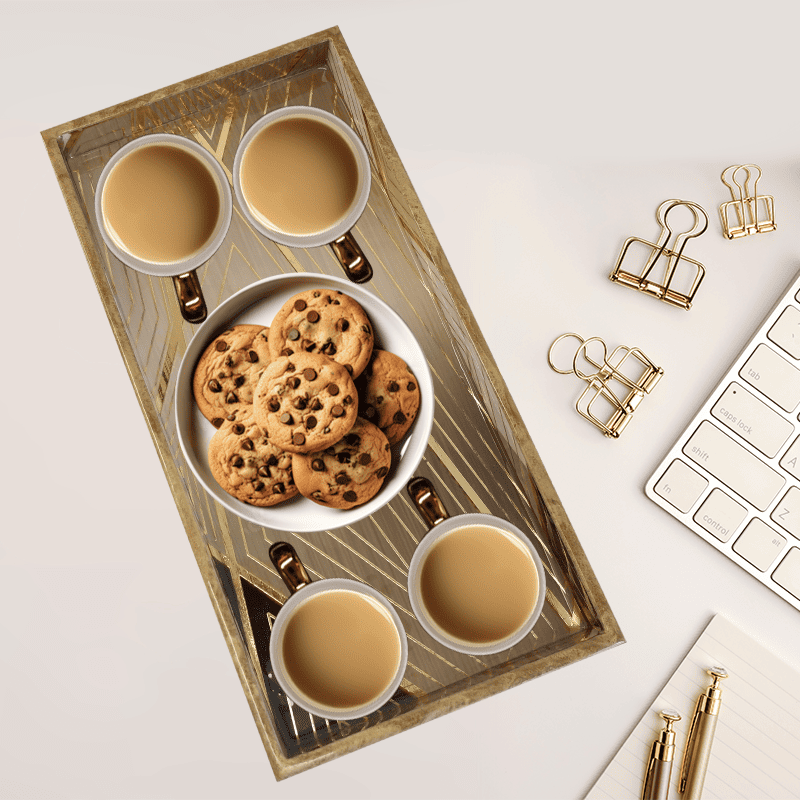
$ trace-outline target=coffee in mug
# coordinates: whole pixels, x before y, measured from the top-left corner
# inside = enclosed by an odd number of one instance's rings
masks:
[[[277,542],[270,547],[270,559],[292,594],[276,617],[270,640],[270,660],[275,678],[290,699],[310,713],[329,719],[344,720],[359,718],[372,713],[388,702],[400,686],[407,664],[407,643],[403,627],[396,612],[383,595],[372,587],[350,579],[326,579],[312,582],[292,546],[285,542]]]
[[[110,251],[127,266],[148,275],[173,277],[182,313],[186,320],[198,324],[205,318],[206,308],[195,270],[209,259],[222,244],[230,223],[232,211],[232,196],[224,170],[214,156],[199,145],[184,137],[170,134],[149,134],[133,140],[116,152],[105,166],[98,181],[95,199],[95,209],[101,235]]]
[[[234,159],[233,184],[236,196],[248,221],[264,236],[281,245],[304,248],[329,245],[350,279],[360,284],[372,278],[372,269],[351,232],[366,207],[370,191],[371,177],[369,158],[363,143],[354,130],[334,114],[313,106],[286,106],[270,112],[255,122],[243,137]]]
[[[528,550],[516,537],[498,528],[485,524],[471,524],[456,528],[440,538],[430,547],[419,568],[419,597],[430,619],[450,637],[468,644],[480,646],[502,641],[516,633],[530,618],[539,596],[539,583],[536,567]]]
[[[409,596],[415,615],[422,626],[434,639],[456,651],[476,655],[488,655],[506,650],[521,641],[533,628],[542,610],[546,590],[544,569],[540,558],[528,537],[506,520],[486,514],[466,514],[450,517],[430,482],[423,478],[414,478],[408,485],[409,494],[418,510],[430,527],[415,551],[409,568],[408,583]]]
[[[311,700],[315,706],[344,711],[369,704],[382,694],[392,682],[397,672],[402,650],[398,632],[389,614],[373,599],[360,593],[344,590],[332,590],[314,595],[298,606],[288,621],[283,632],[281,649],[285,674],[299,694]]]

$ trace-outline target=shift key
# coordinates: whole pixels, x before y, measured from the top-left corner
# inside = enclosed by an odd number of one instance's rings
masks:
[[[683,447],[684,454],[761,511],[765,511],[786,482],[784,478],[710,422],[704,420],[695,432]]]

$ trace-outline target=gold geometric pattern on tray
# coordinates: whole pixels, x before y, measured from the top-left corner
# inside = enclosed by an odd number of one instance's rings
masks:
[[[93,117],[88,123],[44,133],[65,193],[155,441],[277,776],[286,776],[622,640],[621,635],[434,237],[338,30],[332,29],[297,43]],[[234,155],[244,133],[263,113],[285,105],[313,105],[334,113],[358,131],[369,153],[374,178],[367,207],[354,230],[375,275],[365,288],[390,305],[411,328],[427,357],[435,387],[435,419],[427,449],[416,473],[432,480],[451,514],[476,511],[502,516],[528,533],[542,557],[547,575],[545,608],[532,633],[508,652],[478,657],[454,653],[428,636],[412,614],[406,587],[408,564],[426,529],[405,492],[356,525],[305,534],[276,532],[240,519],[212,499],[189,471],[177,440],[174,408],[177,370],[194,330],[179,314],[171,279],[145,276],[123,266],[103,245],[94,216],[94,189],[105,162],[125,143],[146,133],[167,132],[188,136],[215,155],[230,176]],[[408,634],[409,664],[400,690],[386,706],[364,719],[341,724],[312,716],[290,703],[270,675],[268,645],[271,623],[287,593],[267,556],[270,544],[282,538],[292,543],[314,578],[347,577],[364,581],[384,593],[398,613]],[[341,269],[328,248],[293,250],[270,242],[255,231],[235,204],[231,227],[222,248],[198,272],[210,310],[257,279],[296,271],[342,276]]]

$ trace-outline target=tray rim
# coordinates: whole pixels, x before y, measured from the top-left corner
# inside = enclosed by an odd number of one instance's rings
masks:
[[[338,26],[334,26],[45,130],[41,134],[111,327],[205,585],[246,696],[275,778],[279,781],[420,724],[626,641],[511,395],[454,274]],[[96,124],[173,95],[326,41],[333,47],[342,64],[390,170],[420,230],[425,247],[439,271],[490,380],[546,510],[561,537],[561,545],[570,558],[585,596],[576,600],[591,605],[600,624],[600,632],[563,650],[457,691],[429,705],[422,706],[308,753],[285,757],[272,724],[270,711],[264,699],[255,665],[239,632],[208,549],[198,528],[162,431],[160,419],[138,368],[132,346],[124,334],[124,326],[77,195],[58,145],[60,136]]]

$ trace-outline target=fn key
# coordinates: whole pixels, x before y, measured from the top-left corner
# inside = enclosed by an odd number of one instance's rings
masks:
[[[664,474],[654,487],[654,491],[665,500],[684,513],[688,512],[699,498],[708,485],[708,481],[683,462],[682,460],[675,459]]]

